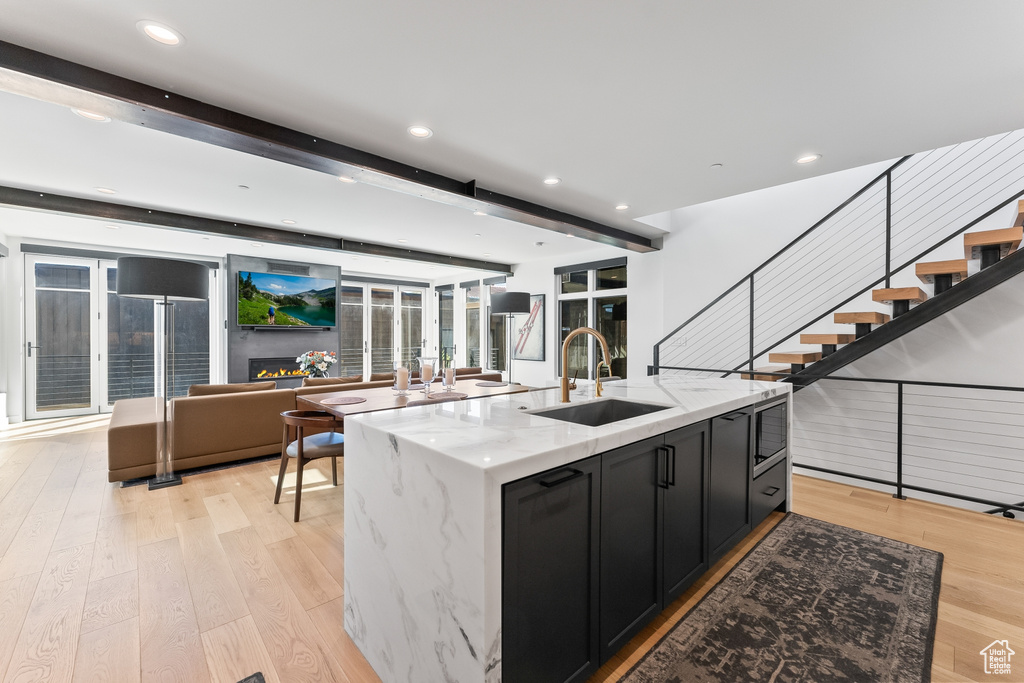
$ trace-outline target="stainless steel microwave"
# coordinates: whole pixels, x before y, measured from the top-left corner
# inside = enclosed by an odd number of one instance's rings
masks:
[[[755,478],[779,462],[785,459],[787,451],[787,401],[784,399],[776,403],[757,408],[755,414],[755,446],[753,452],[753,477]]]

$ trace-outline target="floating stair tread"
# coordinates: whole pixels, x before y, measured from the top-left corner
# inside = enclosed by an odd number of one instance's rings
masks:
[[[854,334],[800,334],[800,344],[808,344],[812,345],[817,344],[829,345],[848,344],[854,342],[856,337]]]
[[[834,314],[834,322],[837,324],[855,324],[859,323],[882,324],[889,322],[891,315],[877,312],[843,312]]]
[[[1017,249],[1024,236],[1024,226],[1016,225],[1010,228],[968,233],[964,235],[965,259],[981,259],[980,249],[985,246],[1000,246],[1000,258],[1003,258]]]
[[[806,364],[817,361],[821,359],[822,355],[820,351],[788,351],[784,352],[774,352],[769,354],[769,362],[774,363]]]
[[[1024,226],[1024,199],[1018,201],[1018,213],[1014,223],[1012,227]]]
[[[934,262],[916,263],[915,270],[917,277],[926,283],[933,284],[935,275],[953,275],[953,283],[958,283],[967,277],[967,260],[963,259],[953,260]]]
[[[753,369],[754,371],[752,378],[750,373],[741,373],[742,379],[752,379],[756,381],[777,381],[783,378],[781,378],[770,375],[757,374],[760,373],[767,373],[788,374],[792,371],[790,365],[771,365]]]
[[[894,301],[907,301],[920,303],[928,299],[927,295],[918,287],[905,287],[901,288],[889,288],[877,289],[872,291],[872,297],[873,301],[883,303],[891,303]]]

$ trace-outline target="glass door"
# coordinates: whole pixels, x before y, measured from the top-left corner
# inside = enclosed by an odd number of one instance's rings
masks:
[[[340,377],[363,375],[364,381],[369,379],[368,371],[365,367],[369,353],[364,328],[364,318],[365,294],[363,285],[342,284],[340,288],[341,298],[340,323],[341,327],[341,347],[339,353],[339,362],[335,374]]]
[[[99,335],[97,290],[99,265],[97,261],[45,256],[26,256],[26,390],[28,418],[58,417],[94,413],[100,410],[100,360],[95,341]]]
[[[26,354],[27,415],[29,419],[109,412],[117,400],[153,396],[155,384],[154,346],[156,330],[163,325],[152,300],[116,296],[116,261],[26,255],[26,315],[27,345]],[[209,301],[175,302],[174,350],[170,360],[174,384],[168,388],[171,396],[184,396],[191,384],[209,384],[212,330]]]
[[[425,347],[426,341],[423,335],[423,308],[424,290],[400,288],[398,292],[401,316],[398,353],[405,366],[410,368],[413,373],[419,372],[418,357],[423,356],[426,351]]]
[[[395,352],[395,330],[397,323],[395,316],[395,290],[391,288],[370,287],[370,328],[368,337],[370,341],[370,373],[379,373],[392,372],[394,368]]]
[[[425,290],[417,288],[342,283],[341,354],[339,376],[363,374],[365,381],[374,373],[391,373],[398,358],[414,372],[418,371],[418,358],[425,352],[424,323],[424,308]]]

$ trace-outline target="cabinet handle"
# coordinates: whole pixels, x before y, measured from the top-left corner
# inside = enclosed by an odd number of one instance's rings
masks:
[[[674,445],[666,445],[665,447],[670,450],[671,473],[668,482],[669,486],[675,486],[676,482],[676,449]]]
[[[668,447],[663,445],[656,448],[657,458],[657,485],[662,488],[666,489],[669,488],[669,470]],[[662,475],[662,455],[665,454],[664,463],[664,478]]]
[[[744,411],[738,411],[733,413],[722,416],[721,420],[722,419],[729,421],[732,421],[748,414]]]
[[[768,496],[774,496],[781,488],[772,486],[765,490],[763,493]]]
[[[566,475],[550,481],[541,480],[537,481],[540,485],[548,488],[553,487],[571,480],[583,475],[583,472],[578,470],[569,470]]]

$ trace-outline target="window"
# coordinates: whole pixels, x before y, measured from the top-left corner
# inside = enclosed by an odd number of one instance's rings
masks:
[[[610,375],[625,379],[627,371],[627,271],[625,258],[556,269],[556,289],[558,293],[558,318],[559,336],[558,370],[561,374],[561,344],[571,331],[580,327],[592,327],[604,336],[608,344],[610,358],[606,360],[610,367]],[[596,366],[601,357],[599,345],[591,335],[580,335],[570,342],[568,351],[567,376],[592,379],[596,376]],[[607,377],[609,373],[602,368],[602,377]]]
[[[454,289],[451,285],[446,289],[437,288],[438,298],[438,333],[439,355],[442,367],[453,367],[455,360],[455,327]]]

